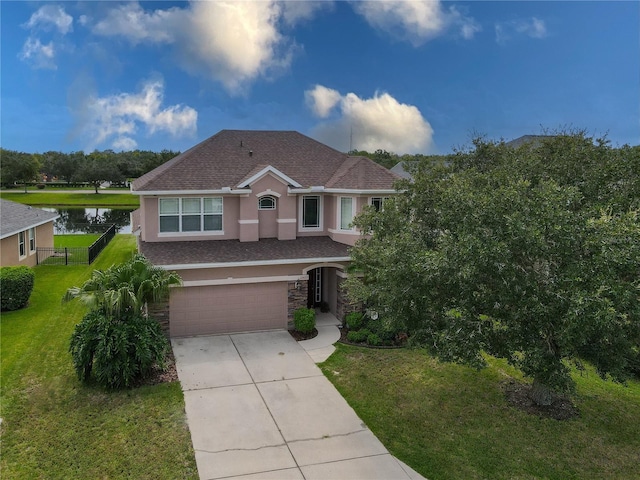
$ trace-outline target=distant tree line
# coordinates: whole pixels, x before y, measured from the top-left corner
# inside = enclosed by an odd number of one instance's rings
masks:
[[[361,156],[366,157],[372,160],[388,169],[390,169],[400,162],[441,161],[443,161],[447,157],[443,155],[438,155],[408,154],[400,155],[380,149],[379,149],[374,152],[369,152],[362,150],[353,150],[347,153],[352,156]]]
[[[32,182],[64,182],[68,184],[83,182],[91,184],[97,190],[102,182],[123,183],[128,179],[138,177],[166,162],[180,153],[169,150],[164,150],[157,152],[138,150],[126,152],[115,152],[111,150],[96,151],[86,154],[82,151],[69,153],[51,151],[43,153],[25,153],[0,148],[0,180],[3,186],[24,185],[26,191],[26,185]]]

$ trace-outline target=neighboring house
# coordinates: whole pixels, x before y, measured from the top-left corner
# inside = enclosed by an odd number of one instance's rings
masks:
[[[524,144],[532,143],[536,147],[540,145],[544,140],[550,139],[556,137],[553,135],[526,135],[519,137],[508,142],[505,144],[510,147],[515,148],[519,147]]]
[[[139,250],[155,264],[181,274],[184,286],[172,289],[170,297],[170,335],[177,336],[285,328],[296,308],[325,306],[341,320],[348,302],[340,285],[347,276],[346,268],[350,261],[349,248],[361,235],[351,224],[354,217],[368,204],[381,209],[384,198],[394,193],[394,183],[399,177],[367,158],[348,156],[295,131],[246,131],[224,130],[132,182],[132,193],[140,195],[140,208],[134,216],[134,227],[139,236]]]
[[[403,178],[408,179],[412,179],[412,174],[405,168],[408,166],[417,164],[418,162],[414,160],[409,160],[398,162],[395,166],[390,169],[390,171],[398,175]]]
[[[53,222],[58,218],[58,214],[46,211],[33,207],[5,200],[0,200],[0,266],[14,266],[18,265],[35,266],[37,262],[37,247],[53,248],[54,244],[53,238],[54,230]]]

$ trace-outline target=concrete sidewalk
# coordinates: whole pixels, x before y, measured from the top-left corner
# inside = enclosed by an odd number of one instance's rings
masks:
[[[194,447],[199,474],[201,479],[388,479],[418,479],[422,477],[394,458],[359,418],[319,369],[306,351],[285,331],[254,333],[172,339],[178,373],[184,393],[187,417]]]

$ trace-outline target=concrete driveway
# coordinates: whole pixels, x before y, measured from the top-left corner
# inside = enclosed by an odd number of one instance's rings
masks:
[[[285,331],[267,332],[172,339],[178,374],[184,393],[187,416],[199,473],[201,479],[231,478],[236,479],[417,479],[422,477],[394,458],[364,424],[323,374],[303,348]]]

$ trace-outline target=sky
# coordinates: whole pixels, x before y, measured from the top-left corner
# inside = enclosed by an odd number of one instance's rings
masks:
[[[185,150],[224,129],[296,130],[342,151],[380,149],[399,154],[446,154],[469,145],[474,136],[507,141],[523,135],[582,130],[596,137],[606,135],[613,145],[640,145],[640,2],[634,1],[372,1],[309,1],[81,2],[4,1],[0,1],[0,147],[27,152],[115,150]]]

